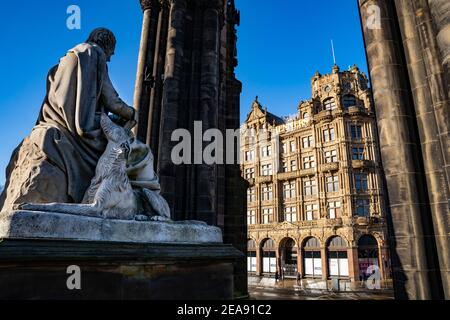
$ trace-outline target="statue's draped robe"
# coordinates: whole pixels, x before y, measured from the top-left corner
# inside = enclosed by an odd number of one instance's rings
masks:
[[[50,70],[47,83],[47,94],[43,103],[37,123],[30,136],[25,139],[14,152],[6,171],[7,182],[3,193],[0,198],[0,209],[4,211],[11,210],[13,205],[27,202],[40,203],[58,202],[63,203],[80,203],[95,173],[96,164],[104,151],[107,142],[100,127],[100,112],[110,111],[122,116],[129,116],[131,108],[122,101],[113,87],[108,75],[105,53],[96,44],[84,43],[69,51],[67,55],[61,59],[59,64]]]

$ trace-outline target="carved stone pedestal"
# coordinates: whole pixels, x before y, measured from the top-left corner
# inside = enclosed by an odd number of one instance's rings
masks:
[[[101,219],[57,213],[25,211],[0,212],[0,238],[17,239],[69,240],[78,241],[95,241],[135,243],[166,243],[179,244],[222,243],[222,233],[220,229],[199,221],[161,222],[145,222]]]
[[[101,300],[105,299],[122,300],[183,300],[233,299],[233,261],[243,255],[231,246],[218,244],[148,244],[75,241],[41,240],[4,240],[0,244],[0,299],[61,299],[65,300],[78,299]],[[79,266],[81,290],[69,290],[67,283],[73,284],[75,275],[69,266]]]

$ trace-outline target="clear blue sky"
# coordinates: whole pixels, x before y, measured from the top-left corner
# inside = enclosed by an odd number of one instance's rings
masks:
[[[118,39],[116,54],[110,64],[110,74],[115,87],[126,102],[132,103],[142,17],[138,0],[115,1],[105,0],[58,0],[30,1],[0,1],[0,37],[2,41],[0,53],[0,89],[0,184],[4,183],[4,171],[13,150],[30,131],[35,123],[45,93],[46,77],[48,71],[68,49],[85,40],[91,29],[100,26],[108,27],[114,31]],[[241,118],[244,119],[255,96],[259,95],[261,103],[278,115],[294,114],[299,101],[310,97],[310,79],[316,70],[325,73],[330,71],[333,63],[332,58],[330,40],[334,40],[338,64],[343,68],[355,63],[365,72],[367,69],[357,9],[356,0],[235,0],[241,12],[241,25],[238,31],[239,66],[236,72],[244,87],[241,102]],[[66,26],[67,7],[74,4],[81,8],[81,30],[68,30]]]

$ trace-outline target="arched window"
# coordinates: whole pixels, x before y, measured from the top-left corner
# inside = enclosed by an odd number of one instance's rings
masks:
[[[256,251],[256,244],[254,240],[250,239],[249,241],[248,239],[247,246],[248,251]]]
[[[276,249],[275,242],[271,239],[266,239],[262,244],[262,272],[266,274],[275,274],[276,272]]]
[[[362,280],[366,280],[369,275],[367,271],[370,270],[374,270],[375,268],[379,268],[379,256],[378,243],[376,239],[371,235],[363,235],[358,242],[358,257],[360,276]]]
[[[257,268],[256,251],[257,249],[256,244],[254,240],[250,239],[247,243],[247,253],[248,251],[247,259],[248,269],[247,267],[248,272],[254,273],[257,271],[256,266]]]
[[[322,265],[321,254],[320,243],[316,238],[312,237],[306,240],[303,250],[304,251],[303,258],[305,276],[310,277],[321,277],[322,273]]]
[[[272,239],[268,238],[270,239],[266,239],[263,243],[263,250],[269,251],[271,250],[275,251],[276,249],[275,243]]]
[[[305,248],[320,248],[320,244],[318,240],[316,238],[312,237],[307,240],[305,244]]]
[[[373,236],[369,235],[363,235],[359,240],[358,242],[358,246],[363,247],[372,247],[377,248],[378,246],[377,240]]]
[[[329,248],[331,248],[342,249],[342,248],[346,250],[348,245],[346,241],[342,237],[336,236],[331,239],[329,243]]]
[[[328,245],[328,259],[329,273],[331,277],[348,277],[349,275],[348,253],[347,252],[348,244],[342,237],[336,236],[329,240]]]
[[[352,107],[357,105],[357,101],[355,97],[356,96],[351,95],[347,95],[343,97],[343,107],[346,108]]]
[[[310,119],[310,114],[307,112],[306,111],[303,115],[303,119],[307,121],[308,120]]]
[[[337,105],[335,99],[333,98],[328,98],[323,102],[324,106],[324,109],[328,111],[332,111],[337,109]]]

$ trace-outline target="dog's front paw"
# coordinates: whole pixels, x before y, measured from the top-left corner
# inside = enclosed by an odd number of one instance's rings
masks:
[[[148,216],[144,215],[138,215],[135,217],[135,221],[141,222],[145,222],[150,221],[150,218]]]
[[[168,222],[172,221],[171,219],[166,217],[160,216],[153,216],[151,219],[151,221],[160,222]]]
[[[22,204],[17,204],[13,206],[13,210],[31,210],[31,205],[28,203],[20,203]]]

